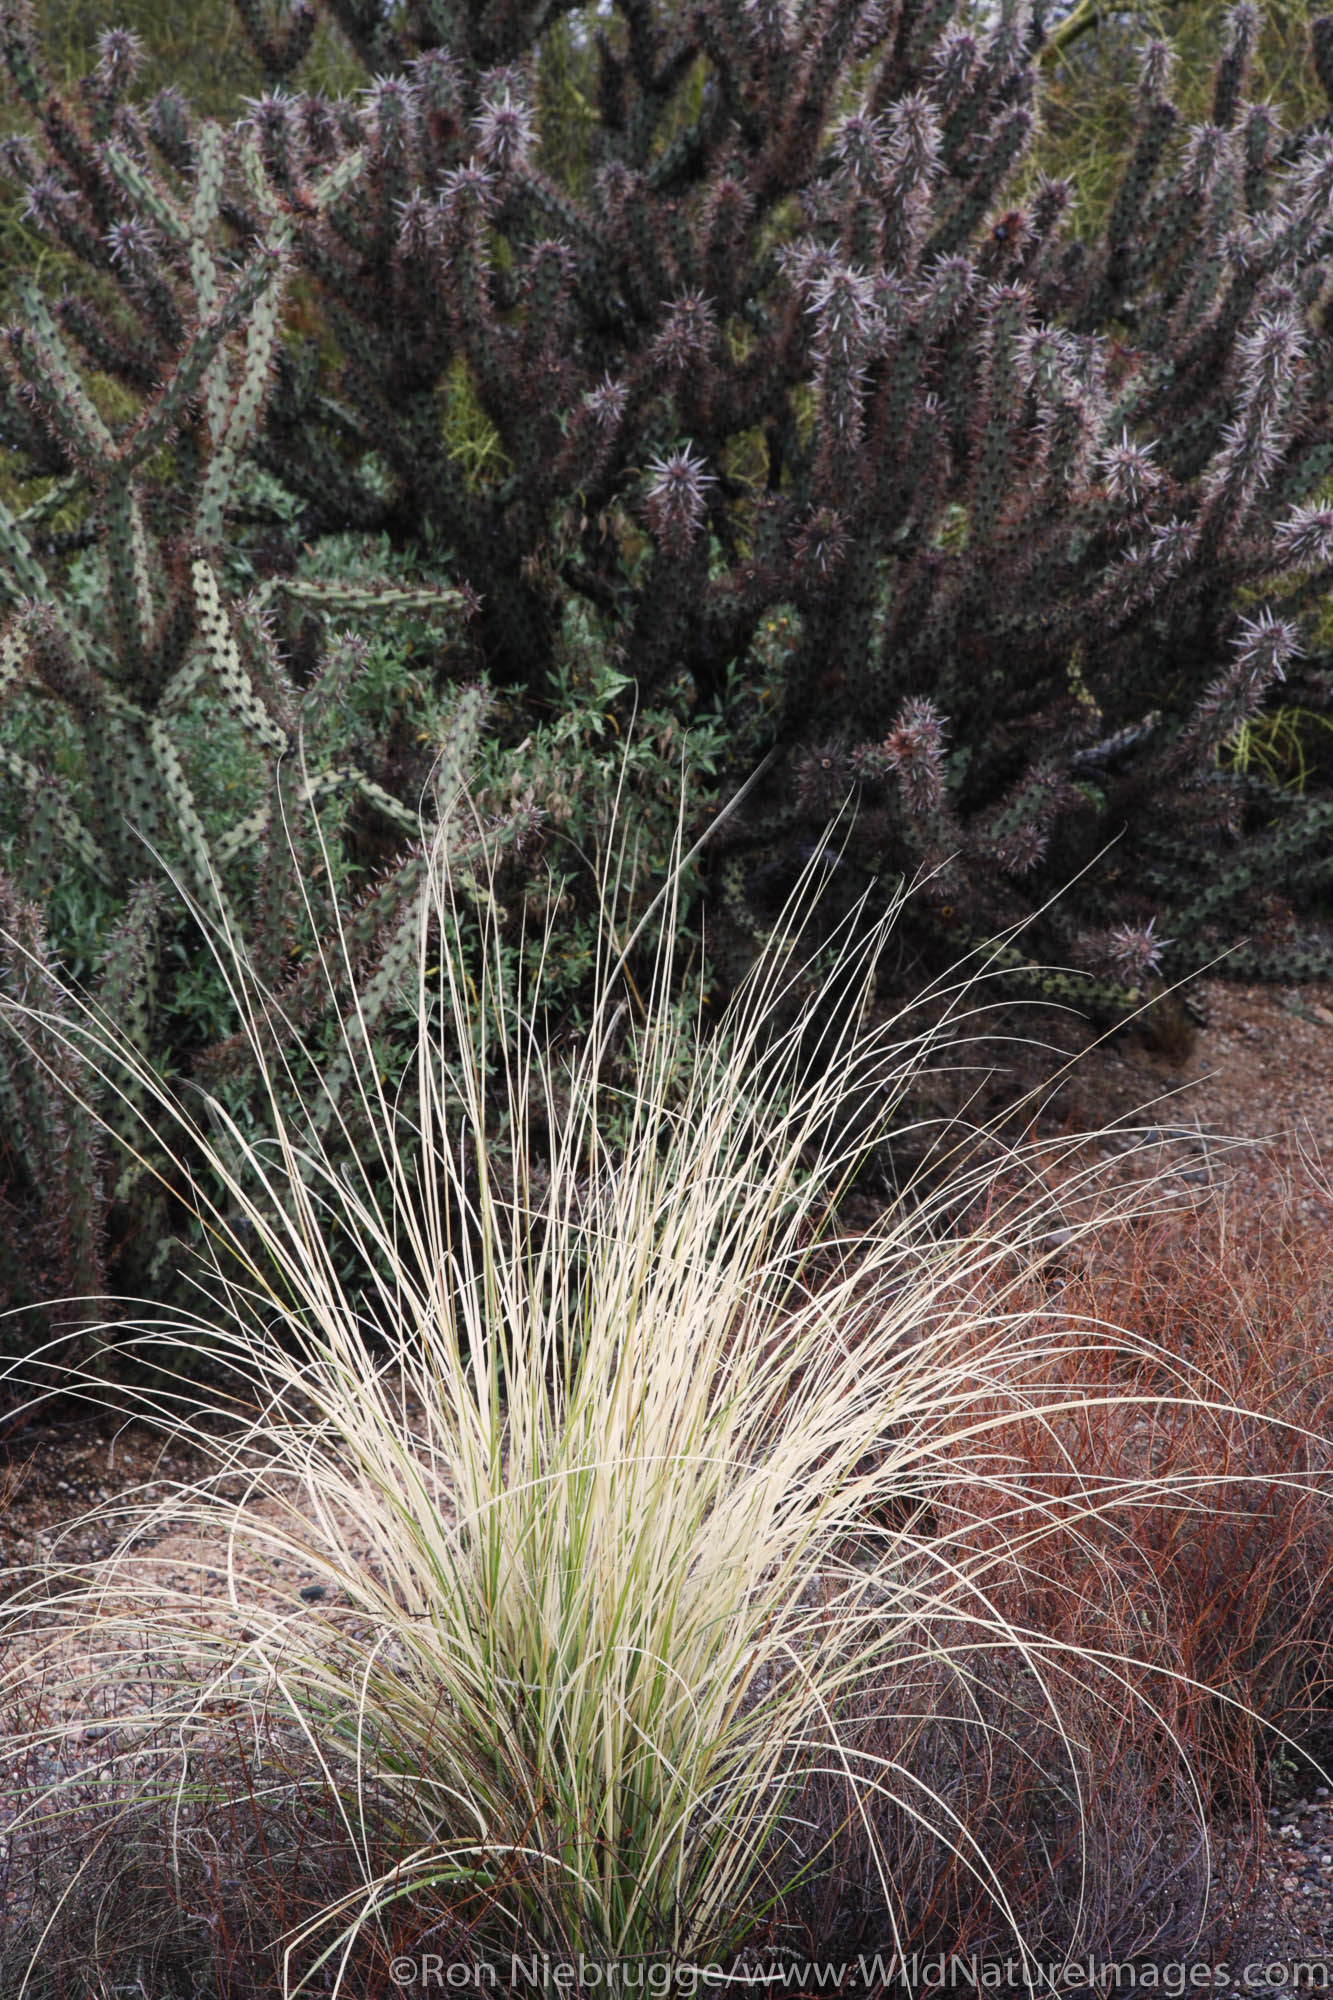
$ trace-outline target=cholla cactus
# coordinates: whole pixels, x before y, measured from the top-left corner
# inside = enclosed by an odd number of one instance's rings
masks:
[[[663,550],[672,555],[682,554],[694,539],[703,523],[707,488],[715,482],[687,446],[650,463],[652,477],[645,503],[645,512],[657,533]]]
[[[121,57],[75,101],[50,91],[9,0],[7,59],[40,131],[7,151],[37,221],[121,295],[144,335],[131,343],[88,296],[24,318],[5,423],[37,471],[96,483],[104,531],[123,550],[155,531],[100,417],[56,343],[62,332],[141,403],[142,466],[169,443],[197,536],[217,552],[246,453],[293,498],[304,540],[351,527],[445,548],[479,603],[470,660],[518,700],[546,701],[566,604],[595,609],[641,695],[764,714],[764,732],[736,726],[733,777],[775,747],[768,785],[731,824],[730,882],[746,854],[808,851],[826,751],[851,773],[862,818],[846,866],[886,881],[951,864],[951,942],[1042,907],[1079,870],[1078,889],[1045,917],[1033,956],[1092,965],[1107,935],[1163,937],[1161,970],[1178,973],[1246,934],[1271,899],[1320,876],[1324,801],[1282,799],[1226,767],[1227,735],[1273,698],[1255,622],[1283,631],[1284,699],[1323,706],[1330,683],[1306,616],[1328,577],[1333,348],[1323,303],[1333,235],[1333,144],[1324,125],[1290,133],[1246,92],[1255,17],[1242,6],[1229,23],[1208,119],[1189,131],[1173,102],[1169,48],[1143,50],[1131,142],[1104,229],[1081,240],[1068,186],[1027,174],[1039,77],[1024,9],[1005,4],[984,24],[955,0],[895,10],[867,0],[800,8],[710,0],[686,10],[620,4],[569,53],[600,116],[569,173],[545,144],[547,48],[564,9],[502,0],[484,9],[326,0],[325,9],[367,68],[365,90],[335,104],[300,88],[308,9],[240,8],[270,80],[230,133],[196,123],[173,95],[135,109]],[[182,556],[144,594],[132,559],[110,580],[119,646],[165,687],[189,651],[196,612]],[[948,749],[915,777],[883,747],[928,708]],[[460,397],[485,446],[464,452],[444,433]],[[776,605],[794,611],[780,662],[763,637]],[[17,552],[16,592],[39,596],[40,559]],[[301,304],[283,331],[282,283],[299,271]],[[1310,62],[1328,79],[1330,31],[1319,25]],[[89,663],[54,659],[49,671],[68,686]]]
[[[353,925],[372,1016],[395,1001],[403,927],[415,921],[422,821],[415,797],[397,798],[328,723],[347,687],[347,658],[331,655],[299,686],[285,664],[269,613],[284,600],[304,614],[433,616],[456,628],[470,611],[467,592],[431,582],[327,586],[278,573],[243,602],[229,581],[235,535],[278,362],[290,236],[263,152],[277,122],[192,126],[177,105],[159,107],[169,168],[154,165],[123,95],[137,55],[131,38],[107,34],[81,107],[66,104],[43,83],[36,93],[52,164],[39,172],[25,147],[10,149],[10,165],[33,178],[31,212],[120,291],[120,310],[67,297],[53,308],[27,279],[16,283],[21,315],[0,344],[0,402],[7,430],[47,489],[23,514],[0,501],[0,728],[33,704],[62,711],[78,753],[75,777],[0,739],[0,773],[24,827],[10,879],[0,872],[0,977],[22,982],[50,956],[39,907],[59,882],[106,911],[95,993],[138,1048],[163,1062],[176,1059],[162,1021],[203,942],[150,878],[161,856],[270,977],[285,977],[308,929],[306,874],[318,875],[318,812],[328,800],[355,800],[388,831],[391,861]],[[12,1297],[107,1290],[109,1215],[151,1267],[169,1231],[160,1182],[150,1173],[104,1174],[91,1109],[83,1131],[50,1076],[64,1058],[37,1033],[33,1044],[0,1048],[0,1200],[29,1211],[24,1266],[0,1274],[0,1290]],[[202,703],[244,744],[252,775],[226,824],[196,794],[189,749]],[[87,386],[90,362],[122,377],[130,407],[108,416]],[[89,1101],[113,1128],[132,1129],[135,1105],[112,1081]],[[448,727],[461,777],[477,749],[467,700]],[[41,79],[14,8],[7,15],[11,59]],[[72,535],[45,532],[54,510],[79,518]],[[309,197],[316,205],[340,184],[337,163]]]
[[[0,1115],[3,1119],[5,1175],[0,1188],[0,1306],[13,1307],[53,1298],[98,1297],[106,1292],[106,1146],[95,1117],[82,1104],[77,1061],[55,1023],[22,1041],[9,1035],[0,1040]],[[58,968],[52,963],[40,910],[0,876],[0,928],[24,948],[0,960],[0,980],[8,999],[60,1016],[63,1011]],[[29,1331],[21,1323],[6,1330],[5,1347]]]
[[[1025,201],[1007,191],[1032,132],[1035,70],[1013,9],[983,29],[948,5],[900,17],[856,0],[805,11],[708,3],[683,21],[635,12],[599,43],[601,125],[580,187],[562,186],[543,162],[530,21],[519,7],[487,10],[485,29],[451,12],[440,50],[410,8],[386,21],[349,3],[332,10],[368,63],[395,69],[408,100],[394,172],[407,171],[410,250],[376,232],[375,190],[390,169],[373,104],[342,119],[343,157],[364,153],[346,196],[294,221],[293,251],[349,330],[347,366],[332,387],[391,464],[387,494],[345,489],[332,504],[401,535],[429,517],[484,600],[480,644],[498,674],[538,692],[551,654],[552,610],[533,587],[534,557],[562,509],[565,588],[621,610],[625,658],[645,690],[684,668],[703,699],[760,672],[769,607],[793,600],[799,615],[776,688],[776,738],[792,782],[773,776],[743,842],[805,850],[834,765],[855,775],[866,873],[911,874],[960,856],[947,884],[958,930],[1015,920],[1085,865],[1078,892],[1047,919],[1042,951],[1139,980],[1211,956],[1287,883],[1302,825],[1316,873],[1321,803],[1274,802],[1224,769],[1227,739],[1263,707],[1279,672],[1299,672],[1302,701],[1321,704],[1327,683],[1300,621],[1327,575],[1333,347],[1318,308],[1329,249],[1333,157],[1324,131],[1287,133],[1244,93],[1256,19],[1243,5],[1230,20],[1208,123],[1185,131],[1171,100],[1170,49],[1151,43],[1141,61],[1135,134],[1104,233],[1078,241],[1067,186],[1038,181]],[[432,399],[460,360],[497,435],[503,476],[470,484],[437,449]],[[327,428],[317,401],[280,392],[264,442],[267,463],[316,506],[329,501]],[[1225,900],[1197,895],[1219,842],[1241,841]],[[674,85],[700,60],[708,81],[688,115]],[[439,308],[428,323],[402,304],[427,275]],[[927,715],[949,753],[908,755]],[[623,550],[641,522],[652,540],[627,577]],[[1169,939],[1149,950],[1099,950],[1104,937]],[[1116,835],[1114,874],[1094,860]]]

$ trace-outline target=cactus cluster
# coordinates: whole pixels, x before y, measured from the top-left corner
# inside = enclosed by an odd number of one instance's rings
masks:
[[[1095,981],[1188,969],[1243,938],[1237,969],[1313,973],[1330,960],[1300,900],[1327,880],[1329,808],[1229,769],[1219,752],[1280,688],[1325,706],[1327,662],[1300,645],[1333,557],[1327,280],[1333,164],[1327,120],[1291,133],[1245,89],[1257,18],[1245,3],[1232,13],[1208,120],[1181,130],[1164,44],[1143,49],[1134,141],[1100,235],[1078,239],[1068,185],[1031,178],[1041,30],[1018,0],[982,29],[960,5],[831,0],[810,9],[721,0],[684,12],[628,1],[583,27],[585,81],[600,114],[577,175],[542,152],[544,56],[565,8],[331,2],[328,10],[374,78],[360,98],[329,104],[295,81],[312,13],[241,9],[273,84],[241,128],[246,184],[231,226],[256,257],[275,233],[310,302],[280,349],[256,458],[303,505],[303,532],[355,525],[412,545],[428,523],[481,601],[475,643],[494,677],[540,699],[568,597],[601,610],[644,699],[685,668],[697,701],[753,696],[775,607],[791,608],[790,639],[766,693],[778,757],[745,837],[763,864],[808,846],[831,802],[856,797],[862,877],[932,872],[933,894],[971,935],[1018,919],[1083,870],[1041,943]],[[492,436],[483,467],[444,444],[449,400],[461,377]],[[181,106],[156,105],[146,130],[171,126],[176,171],[198,177],[203,143]]]
[[[2,164],[76,281],[54,300],[28,284],[5,342],[0,424],[37,497],[0,515],[0,695],[37,688],[71,718],[85,774],[81,792],[5,738],[0,779],[30,802],[23,893],[38,899],[58,852],[119,898],[148,979],[144,834],[200,883],[218,878],[270,975],[289,971],[293,896],[276,834],[292,811],[349,788],[404,839],[412,814],[344,744],[297,776],[291,752],[337,675],[295,671],[301,623],[321,607],[296,552],[349,532],[381,537],[429,583],[328,608],[473,610],[451,672],[488,681],[519,716],[550,714],[569,632],[582,623],[641,705],[719,718],[732,783],[768,767],[718,842],[718,904],[744,936],[849,798],[859,818],[840,860],[851,888],[927,875],[913,922],[951,950],[1042,910],[1030,955],[1074,968],[1059,990],[1108,1008],[1235,945],[1232,968],[1291,977],[1333,966],[1322,903],[1333,868],[1333,798],[1282,789],[1226,750],[1274,702],[1324,710],[1333,684],[1319,609],[1333,559],[1333,120],[1291,131],[1246,89],[1257,16],[1246,0],[1231,13],[1208,118],[1187,128],[1172,99],[1170,49],[1142,49],[1133,139],[1103,225],[1080,235],[1070,186],[1032,171],[1043,28],[1027,0],[1004,0],[982,20],[959,0],[704,0],[689,9],[625,0],[589,12],[556,0],[237,2],[268,86],[229,126],[196,119],[178,91],[136,99],[134,37],[108,30],[94,74],[64,91],[46,77],[23,0],[1,0],[0,44],[26,119]],[[241,729],[268,778],[231,827],[209,829],[178,746],[177,720],[202,693]],[[333,101],[301,86],[302,63],[322,15],[366,67],[362,92]],[[362,928],[389,956],[413,896],[408,855]],[[578,77],[580,146],[561,148],[555,75]],[[1318,80],[1333,79],[1322,20],[1309,57]]]
[[[52,307],[28,279],[18,281],[21,319],[5,331],[0,359],[0,423],[43,490],[26,510],[0,502],[0,727],[10,724],[0,757],[8,820],[19,826],[11,876],[0,874],[3,930],[22,947],[5,952],[0,974],[22,999],[52,955],[41,906],[73,878],[109,910],[90,994],[145,1052],[170,1060],[169,994],[163,995],[164,861],[201,906],[244,942],[261,977],[284,977],[318,910],[318,809],[327,799],[358,800],[391,829],[399,854],[349,914],[370,1022],[395,997],[403,929],[415,920],[423,821],[415,799],[386,791],[327,726],[355,662],[355,647],[331,648],[299,687],[278,646],[272,612],[278,596],[320,617],[417,616],[456,625],[468,610],[466,594],[438,583],[331,584],[280,575],[242,595],[234,584],[234,536],[278,354],[289,235],[246,134],[206,124],[193,135],[191,174],[182,186],[148,163],[137,118],[108,97],[123,71],[114,37],[103,40],[107,96],[88,95],[78,118],[31,81],[30,102],[43,104],[43,134],[70,178],[39,173],[29,187],[33,213],[57,218],[66,244],[82,246],[135,310],[133,346],[110,302],[67,296]],[[162,1186],[151,1173],[105,1167],[95,1116],[131,1133],[135,1107],[110,1077],[83,1113],[67,1102],[69,1055],[36,1031],[30,1044],[8,1035],[0,1049],[5,1254],[0,1299],[105,1293],[111,1232],[137,1245],[139,1269],[156,1278],[169,1239]],[[228,822],[198,799],[188,767],[202,707],[210,735],[230,726],[251,756],[251,779]],[[476,738],[477,691],[465,689],[444,711],[443,750],[464,775]],[[234,254],[221,221],[231,184],[258,189],[262,223]],[[197,968],[204,944],[178,910],[171,922],[177,966]],[[21,716],[45,715],[41,757],[22,750]],[[107,415],[107,373],[136,391],[117,415]],[[50,715],[59,711],[71,756],[53,757]],[[54,512],[79,523],[64,535],[47,532]],[[16,78],[28,76],[9,20]]]

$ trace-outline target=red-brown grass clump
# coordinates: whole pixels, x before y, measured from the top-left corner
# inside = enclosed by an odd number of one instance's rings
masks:
[[[1014,1625],[1011,1653],[969,1648],[965,1616],[907,1704],[900,1675],[884,1703],[863,1692],[843,1734],[922,1780],[916,1807],[896,1801],[874,1827],[880,1851],[889,1856],[906,1949],[980,1954],[1003,1946],[994,1897],[983,1891],[969,1846],[946,1837],[951,1814],[987,1856],[1032,1949],[1058,1960],[1088,1953],[1162,1963],[1264,1944],[1252,1897],[1263,1807],[1276,1788],[1316,1784],[1333,1738],[1333,1507],[1326,1488],[1333,1439],[1333,1191],[1318,1166],[1293,1149],[1252,1155],[1199,1198],[1078,1231],[1031,1280],[1033,1307],[1058,1305],[1074,1323],[1119,1327],[1131,1338],[1080,1354],[1067,1410],[993,1401],[997,1428],[985,1449],[988,1476],[935,1485],[922,1523],[936,1544],[952,1542],[962,1568],[993,1547],[990,1606]],[[881,1946],[886,1916],[869,1855],[869,1830],[839,1775],[823,1772],[808,1787],[809,1847],[834,1857],[786,1901],[781,1922],[803,1945]],[[1023,1662],[1034,1647],[1061,1683],[1058,1701],[1036,1700]]]

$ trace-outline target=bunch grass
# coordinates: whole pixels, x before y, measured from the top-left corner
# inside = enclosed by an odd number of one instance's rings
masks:
[[[856,1236],[839,1226],[839,1201],[878,1142],[897,1130],[920,1067],[967,1041],[956,989],[942,990],[926,1035],[871,1016],[874,970],[892,919],[845,933],[835,1016],[792,975],[821,872],[814,862],[724,1024],[684,1026],[675,1001],[670,888],[656,953],[635,971],[632,843],[603,864],[604,936],[591,1028],[574,1047],[552,1044],[538,980],[514,993],[496,904],[475,951],[476,883],[453,880],[448,832],[465,799],[440,815],[418,943],[414,1146],[360,1011],[346,1015],[347,1082],[294,1117],[288,1062],[300,1039],[263,993],[236,938],[215,925],[218,959],[269,1090],[275,1138],[253,1139],[215,1099],[174,1095],[88,1006],[46,1019],[82,1061],[129,1082],[211,1170],[193,1191],[215,1251],[197,1319],[142,1322],[146,1345],[204,1339],[237,1388],[221,1443],[215,1401],[187,1383],[155,1409],[211,1451],[215,1474],[131,1515],[119,1554],[93,1578],[53,1560],[4,1612],[20,1685],[43,1645],[105,1688],[144,1639],[182,1662],[173,1701],[114,1714],[125,1764],[158,1744],[159,1782],[187,1800],[193,1764],[216,1754],[219,1710],[273,1728],[335,1798],[358,1882],[287,1941],[284,1991],[320,1977],[340,1989],[364,1936],[410,1908],[425,1934],[461,1910],[471,1953],[535,1950],[625,1967],[724,1967],[822,1875],[850,1826],[877,1886],[883,1948],[905,1949],[910,1931],[886,1831],[892,1825],[953,1856],[1021,1950],[1024,1920],[985,1842],[912,1745],[958,1719],[1004,1737],[990,1670],[995,1659],[1066,1755],[1076,1805],[1081,1758],[1062,1718],[1091,1703],[1153,1713],[1160,1660],[1050,1632],[1022,1609],[1057,1545],[1072,1553],[1084,1593],[1117,1592],[1114,1546],[1146,1508],[1191,1507],[1198,1481],[1083,1462],[1075,1440],[1111,1412],[1216,1404],[1209,1378],[1155,1344],[1073,1314],[1039,1284],[1054,1249],[1103,1226],[1118,1202],[1072,1144],[1056,1193],[1027,1149],[965,1148]],[[167,1520],[199,1529],[196,1574],[154,1560],[150,1542]],[[806,1808],[820,1773],[844,1802],[828,1826]],[[896,1739],[864,1726],[898,1707]],[[361,1285],[346,1279],[348,1242],[359,1250]]]

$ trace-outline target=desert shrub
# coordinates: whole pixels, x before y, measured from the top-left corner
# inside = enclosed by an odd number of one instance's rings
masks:
[[[1182,974],[1244,937],[1231,968],[1286,975],[1322,969],[1331,800],[1317,762],[1296,788],[1251,748],[1274,713],[1326,709],[1328,632],[1311,622],[1329,562],[1328,137],[1319,118],[1289,131],[1245,90],[1254,24],[1242,8],[1228,27],[1209,120],[1184,129],[1159,43],[1144,55],[1126,167],[1099,229],[1078,222],[1067,182],[1027,182],[1041,70],[1017,11],[981,28],[960,8],[706,6],[688,18],[636,6],[594,22],[577,12],[332,5],[319,18],[375,81],[331,99],[302,68],[314,14],[240,10],[268,87],[231,126],[141,82],[135,36],[108,29],[83,80],[48,75],[28,7],[4,8],[4,52],[26,124],[4,153],[31,224],[60,256],[61,295],[21,281],[0,384],[10,495],[0,519],[5,700],[0,846],[30,936],[39,922],[55,966],[130,1008],[167,1066],[199,1061],[236,1026],[189,923],[139,889],[145,833],[198,890],[206,857],[267,972],[310,949],[275,834],[283,811],[321,812],[370,956],[389,948],[409,890],[422,744],[460,738],[500,779],[515,839],[581,805],[577,739],[601,711],[690,762],[708,799],[759,779],[709,847],[705,976],[721,996],[755,955],[792,881],[816,852],[832,875],[831,918],[928,874],[905,925],[899,984],[1029,920],[999,960],[1027,993],[1123,1014],[1158,973]],[[34,1144],[41,1060],[11,1061],[9,1197],[25,1215],[35,1189],[90,1166],[76,1205],[16,1230],[10,1297],[103,1285],[106,1241],[148,1245],[139,1283],[158,1285],[169,1216],[110,1220],[89,1135]],[[407,622],[360,653],[326,643],[320,618],[409,621],[434,604],[441,622],[420,646]],[[574,895],[566,970],[575,1007],[597,916]],[[839,850],[824,842],[829,812],[850,800],[856,832]],[[293,743],[320,740],[299,780]],[[529,888],[547,859],[528,842]]]
[[[227,142],[214,254],[235,260],[275,231],[298,281],[253,457],[297,502],[303,536],[356,526],[416,546],[428,525],[478,599],[476,657],[498,682],[544,699],[568,601],[597,610],[646,703],[684,671],[701,699],[727,702],[741,771],[767,743],[778,753],[719,870],[741,950],[845,793],[862,807],[849,885],[934,870],[935,929],[975,938],[1028,913],[1081,868],[1079,891],[1036,935],[1040,952],[1081,970],[1061,991],[1110,1004],[1158,965],[1180,972],[1251,931],[1236,966],[1314,971],[1325,959],[1308,914],[1326,876],[1328,804],[1218,763],[1218,750],[1273,697],[1323,707],[1323,651],[1297,666],[1302,619],[1328,568],[1328,341],[1320,306],[1329,211],[1323,118],[1289,131],[1246,87],[1257,23],[1244,7],[1230,20],[1207,119],[1186,126],[1158,42],[1143,57],[1123,171],[1100,229],[1079,235],[1067,182],[1018,183],[1040,110],[1037,62],[1017,9],[983,30],[956,6],[894,14],[848,0],[799,15],[717,1],[688,18],[635,7],[563,46],[599,116],[548,162],[540,142],[542,41],[556,14],[364,7],[347,0],[329,14],[376,80],[357,98],[270,89]],[[14,10],[9,61],[41,134],[10,157],[45,227],[100,270],[143,331],[129,359],[120,319],[70,299],[70,330],[109,377],[139,398],[145,355],[166,366],[182,335],[150,313],[178,253],[160,219],[195,186],[204,129],[175,97],[136,108],[119,69],[72,96],[50,95]],[[30,445],[33,424],[11,396],[13,435]],[[44,469],[68,471],[66,447],[47,440]],[[1313,33],[1312,74],[1325,71],[1323,27]]]
[[[1104,1589],[1075,1607],[1073,1585],[1061,1606],[1048,1590],[1024,1598],[1023,1619],[1077,1666],[1051,1703],[1037,1697],[1020,1647],[997,1651],[963,1677],[940,1664],[912,1680],[873,1684],[842,1722],[848,1740],[862,1759],[882,1759],[914,1773],[923,1803],[895,1802],[877,1813],[858,1812],[852,1783],[832,1766],[811,1776],[793,1816],[809,1828],[802,1844],[821,1861],[782,1896],[771,1926],[770,1944],[798,1958],[889,1950],[896,1930],[908,1955],[953,1954],[1001,1962],[1013,1945],[982,1875],[944,1835],[951,1822],[964,1825],[986,1859],[1035,1958],[1044,1965],[1074,1963],[1082,1956],[1161,1967],[1193,1958],[1260,1955],[1262,1919],[1246,1898],[1246,1873],[1257,1849],[1260,1821],[1228,1824],[1198,1787],[1199,1750],[1189,1734],[1190,1691],[1148,1656],[1125,1606]],[[1217,1841],[1224,1825],[1232,1837],[1230,1865],[1219,1882]],[[1134,1663],[1119,1686],[1105,1656]],[[894,1887],[887,1899],[876,1859]]]
[[[1149,1510],[1116,1562],[1129,1593],[1156,1605],[1185,1671],[1224,1700],[1204,1702],[1192,1730],[1221,1773],[1238,1768],[1242,1781],[1268,1782],[1271,1754],[1289,1766],[1302,1747],[1322,1755],[1333,1711],[1333,1626],[1328,1618],[1333,1571],[1333,1514],[1307,1473],[1321,1476],[1327,1467],[1333,1402],[1333,1365],[1326,1344],[1332,1293],[1326,1257],[1333,1210],[1324,1171],[1294,1150],[1249,1162],[1196,1211],[1148,1226],[1107,1231],[1090,1257],[1075,1256],[1063,1292],[1072,1310],[1112,1319],[1152,1344],[1162,1342],[1208,1377],[1219,1405],[1206,1419],[1194,1410],[1167,1408],[1136,1425],[1111,1423],[1079,1437],[1079,1466],[1095,1478],[1129,1480],[1146,1463],[1186,1478],[1203,1502],[1196,1511]],[[1289,1740],[1253,1732],[1256,1715]],[[1282,1414],[1281,1429],[1256,1421],[1256,1413]]]

